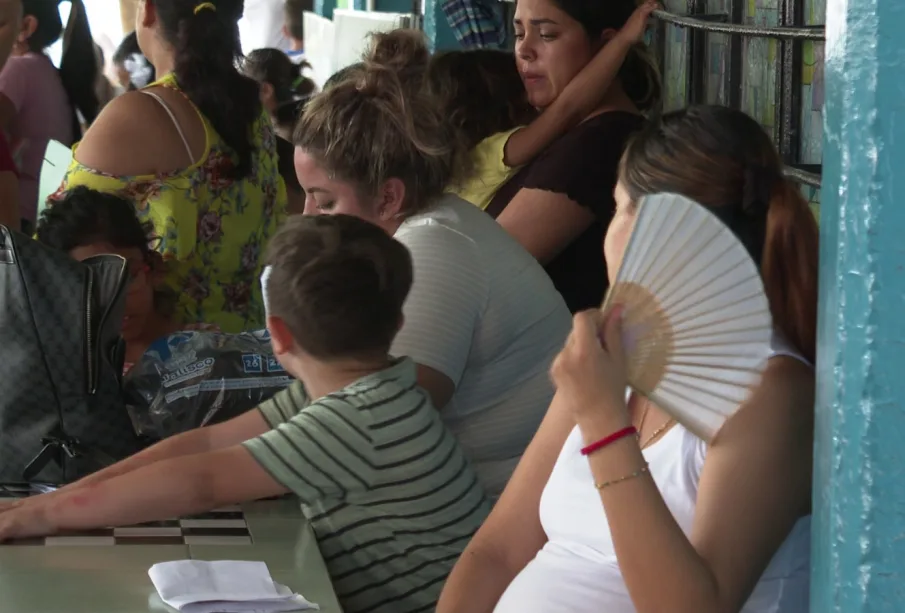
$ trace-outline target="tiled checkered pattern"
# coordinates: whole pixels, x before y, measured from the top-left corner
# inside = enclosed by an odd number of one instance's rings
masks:
[[[186,545],[195,546],[212,545],[252,545],[252,538],[242,511],[239,507],[229,507],[223,509],[183,518],[116,528],[110,528],[64,533],[47,537],[14,541],[4,544],[14,546],[84,546],[155,545]]]

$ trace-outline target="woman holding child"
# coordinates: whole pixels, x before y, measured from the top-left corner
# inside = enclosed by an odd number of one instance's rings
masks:
[[[599,256],[604,230],[616,207],[611,193],[615,184],[619,160],[628,138],[645,124],[641,113],[658,106],[660,90],[656,65],[643,44],[635,44],[640,36],[637,26],[628,38],[617,34],[639,10],[635,0],[609,0],[601,3],[588,0],[519,0],[515,14],[516,63],[532,107],[553,110],[573,80],[588,75],[583,71],[601,50],[613,44],[623,45],[625,59],[613,83],[580,122],[551,145],[496,193],[486,210],[543,265],[573,312],[600,305],[607,286],[606,266]],[[648,15],[653,7],[649,3],[640,9]]]

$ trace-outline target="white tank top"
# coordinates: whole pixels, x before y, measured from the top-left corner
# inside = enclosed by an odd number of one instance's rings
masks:
[[[582,437],[576,426],[566,441],[543,493],[540,504],[540,521],[549,541],[512,582],[495,608],[496,613],[600,613],[636,613],[619,568],[609,528],[587,459],[581,455]],[[686,534],[690,534],[694,516],[698,484],[707,450],[706,444],[680,425],[676,425],[658,441],[643,451],[653,477],[675,519]],[[810,520],[810,516],[800,519],[775,555],[741,613],[807,613],[809,604],[810,544]],[[774,336],[771,356],[789,356],[806,363],[805,359],[780,337]]]

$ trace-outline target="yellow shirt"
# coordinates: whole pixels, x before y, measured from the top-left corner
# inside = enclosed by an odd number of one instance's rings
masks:
[[[497,133],[481,141],[470,153],[473,169],[472,176],[458,185],[449,187],[447,192],[454,194],[484,210],[488,206],[498,190],[502,186],[517,173],[520,167],[509,167],[504,162],[505,146],[512,134],[520,128],[515,128],[509,131]]]
[[[152,244],[163,256],[168,265],[164,282],[178,297],[176,317],[182,324],[207,323],[216,325],[225,332],[233,333],[265,327],[265,317],[259,280],[265,246],[286,215],[287,197],[284,181],[279,173],[275,134],[264,110],[252,128],[255,148],[250,175],[237,181],[225,178],[222,172],[232,164],[233,154],[204,115],[196,109],[205,129],[206,145],[202,158],[188,168],[164,175],[111,176],[73,161],[57,194],[65,192],[68,188],[81,185],[106,193],[113,193],[133,201],[141,221],[150,221],[159,244]],[[173,76],[168,74],[153,85],[179,89]]]

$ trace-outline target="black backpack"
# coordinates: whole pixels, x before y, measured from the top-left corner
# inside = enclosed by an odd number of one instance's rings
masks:
[[[126,410],[121,387],[125,348],[120,333],[129,276],[127,260],[115,255],[97,256],[81,262],[0,225],[0,483],[40,481],[55,484],[69,483],[138,451],[142,447]]]

